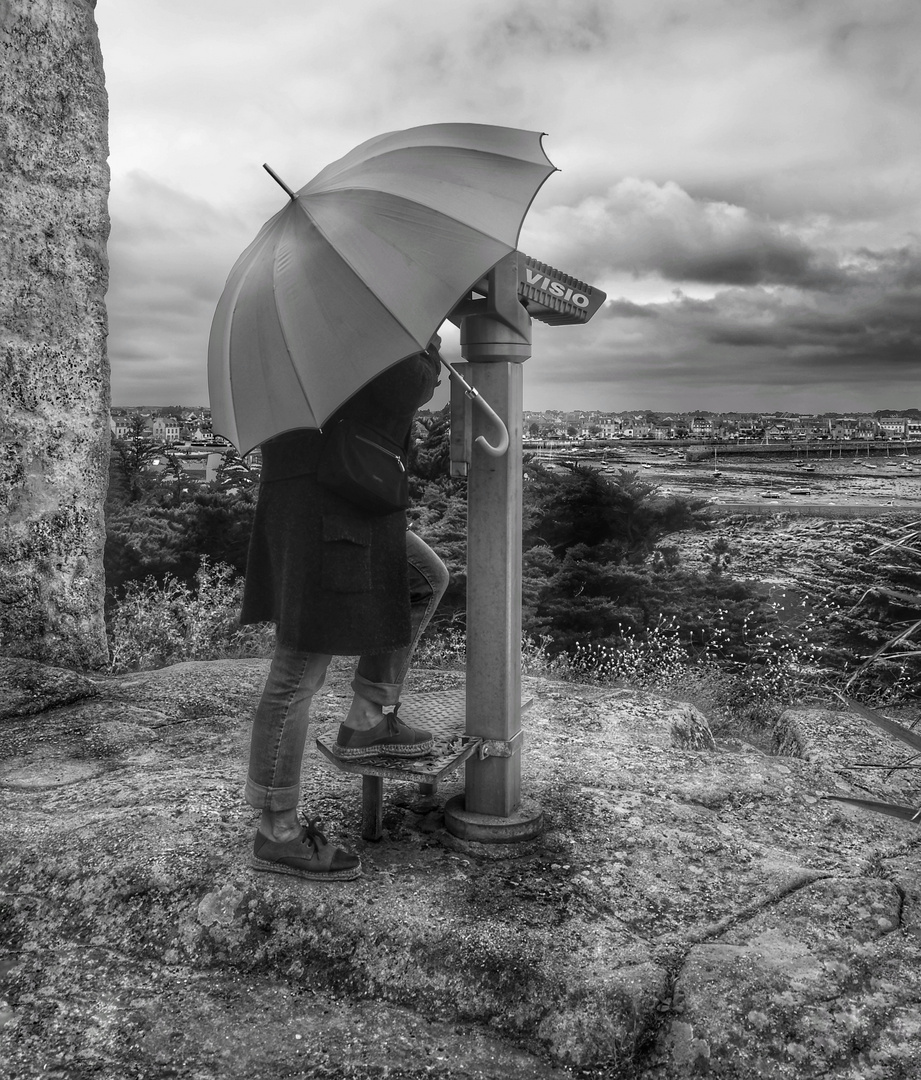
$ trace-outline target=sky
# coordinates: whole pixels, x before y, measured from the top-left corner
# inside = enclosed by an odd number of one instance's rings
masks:
[[[296,189],[368,137],[431,122],[474,122],[545,132],[543,147],[557,169],[542,186],[523,224],[519,249],[607,292],[607,302],[587,325],[533,327],[533,356],[524,363],[525,409],[850,412],[921,407],[921,10],[918,0],[412,0],[156,0],[98,0],[96,8],[110,107],[109,343],[113,404],[208,404],[206,357],[211,320],[230,267],[285,197],[261,167],[266,161]],[[448,359],[461,358],[451,324],[444,333]]]

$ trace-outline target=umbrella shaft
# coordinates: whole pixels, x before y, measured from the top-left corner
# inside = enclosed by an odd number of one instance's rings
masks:
[[[282,187],[292,200],[296,199],[296,194],[278,175],[269,165],[264,163],[263,167],[281,187]]]

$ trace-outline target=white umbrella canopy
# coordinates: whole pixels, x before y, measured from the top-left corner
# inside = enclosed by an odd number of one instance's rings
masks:
[[[407,356],[424,349],[452,309],[499,260],[516,248],[522,222],[537,191],[554,169],[541,148],[542,133],[477,124],[437,124],[383,134],[360,145],[291,195],[288,204],[269,220],[234,265],[214,315],[208,351],[208,377],[214,431],[230,439],[242,453],[289,429],[320,427],[339,406],[375,376]]]

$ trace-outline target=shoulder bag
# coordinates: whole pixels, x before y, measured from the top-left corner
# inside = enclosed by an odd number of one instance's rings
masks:
[[[324,444],[318,464],[317,479],[322,486],[357,506],[367,514],[382,515],[404,510],[409,504],[407,464],[408,439],[402,446],[369,426],[353,419],[344,418],[324,434]]]

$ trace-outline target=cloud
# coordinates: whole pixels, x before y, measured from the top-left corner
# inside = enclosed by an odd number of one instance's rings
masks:
[[[636,276],[656,275],[673,282],[701,282],[716,285],[784,284],[812,288],[833,288],[841,279],[830,253],[812,248],[789,229],[736,205],[693,198],[675,183],[626,178],[612,185],[604,195],[587,197],[574,206],[556,206],[537,213],[528,230],[559,251],[559,258],[570,266],[580,260],[586,272],[602,276],[624,270]]]
[[[727,288],[704,300],[677,293],[668,301],[643,306],[617,300],[607,303],[596,323],[581,329],[586,338],[578,344],[576,368],[551,357],[559,345],[548,335],[536,349],[527,402],[533,409],[543,392],[560,402],[561,386],[570,385],[573,400],[594,401],[602,408],[627,408],[624,396],[628,387],[632,404],[671,409],[701,407],[718,395],[723,407],[752,411],[800,406],[805,411],[848,409],[859,411],[916,404],[921,363],[921,245],[888,251],[862,252],[833,291],[809,291],[787,287]],[[637,318],[637,306],[654,318]]]
[[[162,0],[156,5],[101,5],[97,11],[111,96],[115,160],[162,177],[160,169],[186,173],[186,183],[239,184],[238,164],[271,156],[304,180],[362,139],[396,127],[443,120],[472,120],[547,130],[550,155],[564,171],[557,184],[564,199],[607,187],[613,174],[674,180],[687,190],[772,211],[771,203],[801,191],[816,207],[824,195],[833,207],[846,192],[863,191],[875,200],[912,176],[902,170],[904,134],[913,125],[919,103],[918,72],[906,43],[921,30],[917,3],[879,0],[874,4],[734,3],[718,0],[627,0],[564,5],[550,0],[471,0],[463,5],[433,4],[420,0],[354,0],[347,12],[332,3],[277,0],[253,20],[251,4],[242,0]],[[890,169],[887,178],[872,180],[882,166]]]
[[[604,313],[608,318],[639,318],[646,319],[659,317],[657,313],[651,306],[638,304],[622,299],[612,299],[605,304]]]
[[[607,291],[612,299],[587,327],[535,327],[534,357],[527,364],[526,401],[643,405],[659,400],[676,409],[691,395],[758,408],[761,402],[880,399],[888,392],[915,401],[919,245],[921,72],[912,46],[921,33],[921,6],[914,0],[762,0],[621,0],[562,4],[554,0],[472,0],[460,6],[416,0],[356,0],[346,9],[329,1],[275,0],[254,18],[249,0],[162,0],[157,4],[97,4],[111,112],[112,213],[110,339],[116,400],[204,399],[205,351],[213,308],[232,262],[281,201],[260,167],[266,159],[295,187],[369,136],[398,128],[446,120],[503,124],[547,132],[546,151],[560,170],[541,189],[522,229],[521,249]]]
[[[237,214],[223,211],[136,171],[129,176],[109,203],[112,225],[109,243],[110,277],[107,305],[109,316],[108,348],[112,373],[112,393],[115,404],[168,400],[207,401],[206,374],[207,338],[214,309],[230,267],[257,230],[244,223]]]

